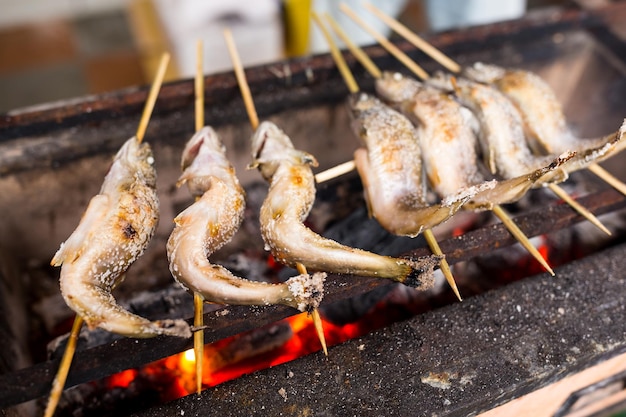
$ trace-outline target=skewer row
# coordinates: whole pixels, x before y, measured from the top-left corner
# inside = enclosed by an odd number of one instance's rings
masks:
[[[445,269],[445,261],[430,229],[422,224],[414,234],[424,233],[433,251],[437,256],[417,262],[380,256],[339,246],[321,238],[313,243],[346,256],[342,265],[332,265],[327,268],[323,261],[315,260],[305,257],[290,259],[281,253],[277,242],[269,242],[278,252],[278,258],[294,265],[302,278],[297,281],[301,286],[304,278],[323,282],[323,278],[312,276],[308,273],[307,266],[312,270],[361,275],[371,274],[417,286],[421,285],[427,288],[430,283],[421,281],[423,277],[416,275],[416,271],[432,268],[436,262],[442,262],[441,267]],[[291,170],[296,166],[301,167],[299,181],[310,175],[312,189],[305,189],[304,192],[314,195],[313,175],[309,167],[316,164],[315,158],[301,151],[294,149],[289,140],[280,130],[271,126],[260,124],[245,79],[245,73],[239,61],[229,32],[225,32],[225,36],[229,44],[235,70],[253,129],[257,130],[252,142],[262,140],[261,147],[252,151],[255,161],[261,172],[270,182],[270,187],[274,187],[277,176],[276,172],[280,170],[282,165],[287,164]],[[465,204],[471,206],[473,201],[476,207],[481,207],[475,201],[495,195],[490,190],[498,189],[498,185],[473,184],[473,190],[463,190],[457,195],[444,195],[444,201],[438,205],[423,205],[420,209],[430,211],[428,216],[433,216],[432,211],[440,213],[446,206],[450,207],[448,215],[439,215],[436,221],[444,221]],[[316,289],[317,293],[304,293],[303,297],[316,298],[309,305],[306,300],[295,302],[294,288],[289,285],[289,294],[282,293],[277,299],[262,298],[241,302],[245,304],[260,304],[281,303],[300,308],[298,303],[303,302],[306,306],[302,307],[312,314],[324,352],[327,353],[321,322],[317,309],[321,296],[321,288]],[[203,293],[193,289],[196,312],[194,323],[196,332],[194,347],[196,351],[198,381],[197,392],[201,389],[202,361],[201,363],[203,339],[202,333],[203,323],[197,318],[202,316],[202,306],[205,301],[225,302],[223,298]],[[52,416],[62,390],[71,361],[74,343],[69,343],[63,359],[63,365],[59,370],[45,415]],[[138,127],[136,136],[137,144],[141,143],[145,134],[149,116],[154,105],[167,63],[167,57],[165,57],[149,95],[143,115]],[[460,66],[405,29],[396,26],[396,31],[414,41],[419,48],[423,49],[441,63],[450,71],[456,74],[463,70]],[[554,172],[560,169],[566,172],[569,161],[574,157],[570,156],[558,158],[548,167],[544,168],[535,176],[529,175],[525,182],[541,183],[542,179],[556,192],[560,192],[554,183],[544,179],[545,175],[556,182]],[[201,60],[201,44],[198,44],[198,69],[196,79],[196,112],[195,127],[198,132],[204,127],[203,111],[204,105],[203,100],[204,94]],[[366,55],[352,44],[333,21],[328,22],[376,79],[383,79],[383,73],[368,59]],[[178,336],[188,335],[183,329],[173,330],[160,323],[153,323],[159,331],[149,330],[156,333],[140,333],[145,330],[136,329],[127,334],[136,337],[151,337],[157,334],[168,334]],[[427,80],[431,77],[412,61],[401,57],[396,48],[385,39],[380,38],[379,42],[389,48],[391,54],[397,55],[421,80]],[[298,162],[273,161],[263,160],[260,149],[266,146],[274,146],[279,145],[278,151],[283,152],[291,159],[295,158]],[[498,204],[493,204],[489,207],[498,215],[514,234],[515,226]],[[69,340],[74,342],[82,325],[83,319],[87,318],[90,324],[94,325],[91,317],[78,314]],[[618,181],[606,175],[599,166],[593,164],[588,167],[595,173],[601,175],[617,187],[626,188]],[[617,150],[621,150],[621,140],[626,130],[624,125],[609,143]],[[332,50],[338,66],[343,67],[342,74],[349,74],[338,51],[333,46]],[[359,87],[351,76],[345,75],[349,90],[354,94],[358,93]],[[349,162],[334,171],[341,172],[359,167],[359,163]],[[460,296],[448,267],[446,278],[459,298]],[[513,178],[510,187],[522,187],[526,191],[531,186],[521,185],[524,181]],[[255,284],[248,284],[259,294],[269,294],[269,287],[259,290]],[[343,4],[342,9],[356,20],[360,19]],[[236,290],[233,299],[226,302],[237,304],[240,300]],[[319,173],[315,180],[322,182],[330,178]],[[522,242],[528,239],[519,231],[518,237]],[[365,6],[378,15],[377,9],[370,5]],[[395,24],[386,17],[380,17],[390,25]],[[390,264],[394,264],[398,269],[386,270]],[[366,183],[373,180],[362,175]],[[549,266],[544,262],[546,269],[553,274]],[[324,27],[319,18],[315,17],[320,26]],[[567,195],[559,194],[564,199],[568,199]],[[610,152],[605,155],[600,153],[599,157],[606,157]],[[579,207],[578,210],[584,213],[584,208]],[[277,143],[270,143],[269,137]],[[270,240],[270,232],[265,238]],[[486,199],[482,204],[490,203]],[[66,259],[65,263],[74,262]],[[197,202],[202,199],[198,195]],[[219,228],[219,222],[214,227]],[[279,287],[273,287],[272,292]],[[176,265],[172,257],[171,262]],[[182,166],[185,168],[185,159]],[[232,277],[238,280],[243,279]],[[596,224],[602,228],[601,224]]]

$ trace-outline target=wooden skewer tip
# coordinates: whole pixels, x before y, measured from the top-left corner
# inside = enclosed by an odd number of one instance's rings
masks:
[[[314,309],[311,313],[312,318],[316,331],[318,337],[320,341],[325,356],[328,356],[328,351],[324,333],[323,329],[323,325],[320,314],[318,309]]]
[[[588,168],[591,172],[597,176],[617,190],[622,194],[626,195],[626,184],[614,176],[598,164],[591,164]]]
[[[440,268],[449,285],[460,302],[462,299],[455,280],[449,265],[446,259],[443,257],[440,263]],[[431,229],[427,229],[423,231],[423,235],[433,254],[440,256],[444,254],[443,253]]]
[[[579,203],[575,200],[562,188],[555,184],[549,184],[548,186],[552,192],[553,192],[560,198],[577,212],[584,217],[589,221],[595,226],[606,234],[610,236],[611,232],[603,225],[597,217],[586,208]]]
[[[148,123],[156,102],[157,97],[161,87],[170,58],[170,53],[164,53],[161,58],[159,66],[147,98],[141,118],[136,133],[137,140],[141,143],[146,133]]]
[[[75,318],[67,343],[63,356],[53,382],[49,399],[44,413],[44,417],[52,417],[54,414],[64,388],[74,355],[78,338],[83,322],[83,318],[77,315]]]
[[[495,215],[501,220],[503,224],[517,240],[546,270],[550,275],[555,276],[555,273],[544,258],[521,230],[504,210],[500,205],[495,205],[492,210]]]

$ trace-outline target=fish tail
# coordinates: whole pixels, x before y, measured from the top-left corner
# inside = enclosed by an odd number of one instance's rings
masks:
[[[407,266],[408,271],[401,282],[406,285],[417,289],[418,290],[426,290],[432,288],[434,285],[434,268],[439,265],[444,256],[436,255],[432,255],[413,259],[409,259],[405,258],[401,259],[401,263]]]

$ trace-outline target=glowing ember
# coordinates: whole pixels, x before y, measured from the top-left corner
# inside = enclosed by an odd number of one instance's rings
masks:
[[[125,388],[129,386],[132,381],[137,377],[138,371],[134,369],[130,369],[121,372],[110,377],[107,385],[110,389],[118,387],[121,388]]]
[[[203,365],[203,388],[212,387],[243,375],[288,362],[322,349],[311,318],[306,312],[288,318],[272,326],[221,340],[205,346]],[[138,370],[127,370],[108,378],[107,387],[127,388],[134,380],[147,379],[152,389],[158,392],[162,402],[169,401],[195,392],[195,358],[193,348],[181,353],[150,364]],[[356,322],[338,326],[322,317],[325,338],[329,347],[363,335],[380,328],[419,312],[419,304],[416,311],[406,311],[410,307],[404,306],[400,309],[390,309],[389,302],[381,302]],[[521,256],[517,256],[515,260],[516,267],[499,271],[504,281],[509,282],[518,279],[517,275],[522,274],[526,276],[544,271],[541,266],[525,252],[521,252]],[[534,239],[541,254],[547,258],[550,253],[548,239],[542,236]]]
[[[270,351],[248,357],[240,357],[235,353],[224,354],[242,335],[234,336],[205,346],[203,381],[203,387],[211,387],[248,373],[285,363],[321,349],[312,320],[306,312],[285,319],[291,328],[290,338]],[[149,364],[138,370],[127,370],[107,378],[107,387],[126,388],[136,379],[149,379],[153,385],[153,389],[159,392],[161,401],[169,401],[195,392],[195,358],[193,348],[176,355]],[[331,346],[365,334],[373,329],[371,320],[364,320],[368,325],[352,324],[338,326],[326,320],[323,323],[327,344]]]

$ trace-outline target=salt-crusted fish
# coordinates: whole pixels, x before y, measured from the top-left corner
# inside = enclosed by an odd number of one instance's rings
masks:
[[[365,147],[357,149],[354,154],[356,166],[362,180],[370,213],[386,230],[397,235],[416,236],[425,229],[429,229],[443,222],[452,216],[471,196],[466,194],[457,199],[451,199],[442,203],[429,205],[426,200],[426,188],[422,166],[422,153],[416,128],[405,116],[386,105],[374,96],[363,93],[357,93],[348,98],[353,120],[353,130],[362,140]]]
[[[56,253],[51,262],[53,266],[61,266],[60,281],[61,292],[67,304],[91,327],[97,327],[126,336],[145,338],[163,335],[190,337],[191,333],[188,324],[182,320],[169,320],[151,321],[123,309],[116,301],[110,291],[123,281],[125,271],[144,251],[154,233],[158,220],[158,201],[156,191],[156,175],[152,153],[149,145],[138,141],[136,137],[131,137],[119,150],[108,173],[105,178],[99,194],[93,197],[77,228]]]
[[[217,303],[245,305],[259,305],[284,304],[306,312],[317,308],[322,298],[324,275],[319,273],[311,275],[304,274],[291,278],[284,283],[274,284],[252,281],[234,276],[230,271],[222,266],[210,263],[208,257],[231,239],[240,226],[245,208],[245,194],[225,153],[225,149],[216,132],[211,127],[204,127],[191,138],[184,149],[182,163],[183,173],[178,184],[186,183],[197,200],[174,219],[175,227],[167,243],[167,251],[172,275],[184,287],[202,296],[204,300]]]
[[[523,119],[528,141],[535,152],[554,155],[569,151],[579,151],[591,149],[601,149],[607,142],[607,138],[583,139],[576,137],[568,126],[560,104],[553,91],[548,84],[537,75],[529,71],[518,69],[508,69],[493,65],[478,62],[464,70],[464,75],[473,80],[492,85],[509,98],[519,111]]]
[[[590,139],[582,139],[575,136],[568,127],[561,107],[554,93],[546,82],[534,73],[518,69],[507,69],[490,64],[476,63],[464,70],[464,74],[472,80],[490,85],[506,96],[517,109],[522,117],[527,143],[535,153],[542,154],[558,155],[566,152],[576,152],[576,155],[559,169],[565,174],[554,179],[556,173],[552,173],[544,178],[541,183],[548,182],[561,181],[567,178],[567,173],[586,168],[590,165],[608,158],[620,152],[626,147],[626,142],[622,141],[623,134],[619,131],[600,138]]]
[[[505,178],[512,178],[526,174],[550,164],[553,158],[549,156],[537,156],[533,154],[526,141],[523,120],[518,110],[508,98],[498,90],[483,84],[464,78],[459,78],[438,71],[428,82],[432,85],[454,94],[455,98],[465,107],[472,111],[478,122],[478,130],[476,131],[486,164],[492,174],[498,174]]]
[[[295,149],[289,137],[272,122],[263,122],[252,137],[253,162],[251,166],[258,168],[265,179],[271,182],[268,195],[263,204],[260,211],[261,232],[267,247],[278,261],[294,268],[298,262],[310,270],[391,279],[419,289],[428,289],[433,285],[432,268],[439,263],[440,257],[434,256],[413,260],[378,255],[366,251],[348,247],[337,242],[318,235],[303,224],[313,204],[315,196],[315,184],[311,166],[317,166],[317,161],[313,156],[303,151]]]
[[[464,190],[473,194],[470,201],[465,204],[465,208],[480,209],[491,209],[496,205],[518,201],[541,177],[555,170],[574,155],[566,153],[547,166],[514,178],[501,181],[486,181],[479,169],[477,151],[477,139],[472,125],[475,121],[469,110],[463,107],[447,94],[434,87],[397,73],[385,73],[376,83],[377,92],[386,100],[401,111],[417,125],[426,173],[433,189],[441,198],[448,198]]]

